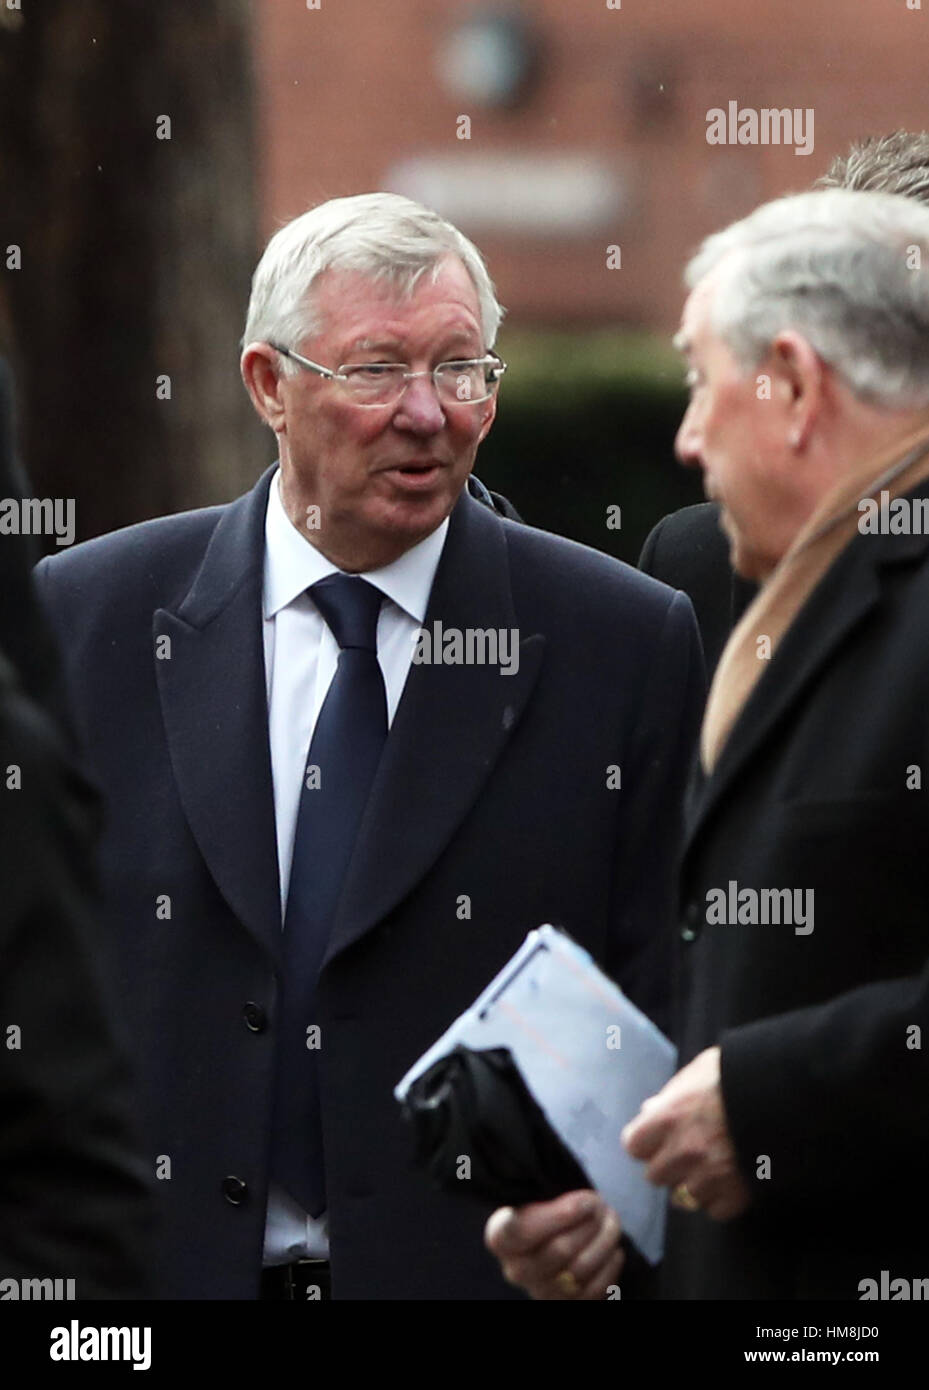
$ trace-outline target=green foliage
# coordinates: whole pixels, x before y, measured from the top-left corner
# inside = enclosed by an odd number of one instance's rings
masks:
[[[673,438],[686,404],[681,360],[665,340],[641,333],[543,333],[503,335],[497,348],[510,367],[501,385],[496,423],[479,453],[477,473],[488,486],[507,495],[526,521],[635,563],[647,532],[664,514],[703,499],[699,472],[680,468],[673,455]],[[621,507],[621,530],[607,529],[607,508]]]

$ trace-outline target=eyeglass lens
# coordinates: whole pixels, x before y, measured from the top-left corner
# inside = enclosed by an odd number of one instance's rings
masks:
[[[450,404],[482,401],[492,394],[498,384],[494,378],[488,381],[488,366],[482,362],[453,362],[439,365],[432,374],[440,401]],[[408,368],[401,363],[373,364],[348,364],[339,369],[346,388],[358,399],[371,402],[383,402],[400,396],[406,384]]]

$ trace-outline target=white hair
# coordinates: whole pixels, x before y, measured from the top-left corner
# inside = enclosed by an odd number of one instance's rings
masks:
[[[474,285],[479,302],[485,351],[492,349],[503,313],[480,251],[455,227],[431,210],[407,198],[389,193],[373,193],[327,200],[286,224],[271,238],[254,272],[243,343],[275,341],[292,348],[322,327],[314,313],[312,290],[320,276],[328,270],[355,271],[395,286],[400,294],[411,295],[420,278],[428,272],[435,281],[444,259],[452,254],[462,262]],[[290,373],[298,369],[285,359],[282,368]]]
[[[918,409],[929,404],[929,208],[903,195],[830,189],[779,198],[705,240],[686,268],[685,281],[692,289],[713,270],[712,325],[747,372],[763,362],[777,333],[789,329],[799,332],[856,396],[875,406]]]

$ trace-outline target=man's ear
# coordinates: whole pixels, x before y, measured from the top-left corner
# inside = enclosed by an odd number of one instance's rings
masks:
[[[803,447],[822,408],[825,386],[825,365],[808,340],[794,330],[785,330],[777,335],[772,343],[771,356],[776,391],[787,420],[791,443],[797,447]]]
[[[268,343],[256,342],[248,345],[243,351],[240,362],[241,376],[258,416],[277,433],[283,424],[285,413],[280,391],[282,378],[276,351]]]

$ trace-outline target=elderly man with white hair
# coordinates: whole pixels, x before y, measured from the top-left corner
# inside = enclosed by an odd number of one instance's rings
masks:
[[[719,501],[736,572],[763,585],[723,652],[709,697],[678,882],[679,1071],[627,1127],[621,1139],[652,1182],[669,1189],[672,1204],[663,1274],[665,1296],[690,1298],[905,1298],[929,1268],[929,1223],[920,1200],[929,1127],[929,805],[929,538],[922,524],[929,495],[929,209],[900,196],[831,190],[779,199],[706,241],[687,269],[688,297],[677,342],[687,359],[691,399],[676,441],[681,462],[702,469],[708,495]],[[589,1192],[493,1215],[485,1236],[508,1277],[541,1298],[603,1297],[588,1276],[622,1220]]]
[[[431,1190],[414,1157],[392,1088],[541,922],[556,921],[572,932],[655,1018],[667,1007],[671,863],[678,844],[682,793],[704,693],[699,639],[688,599],[602,554],[503,519],[467,490],[476,452],[493,423],[504,365],[493,349],[501,311],[480,252],[437,213],[396,195],[374,194],[333,200],[307,212],[274,235],[255,272],[240,368],[257,412],[275,435],[279,457],[247,495],[230,504],[130,527],[42,563],[39,583],[65,649],[71,694],[93,772],[109,802],[104,878],[136,1045],[148,1150],[162,1217],[154,1289],[175,1298],[518,1298],[480,1242],[488,1208]]]

